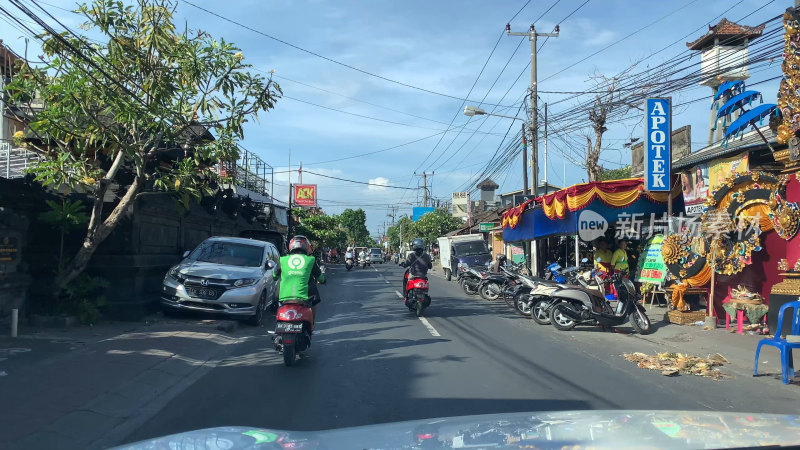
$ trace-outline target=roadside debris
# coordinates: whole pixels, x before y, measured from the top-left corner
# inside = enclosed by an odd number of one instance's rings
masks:
[[[667,352],[650,355],[643,353],[637,352],[622,355],[626,360],[637,363],[638,367],[644,369],[661,371],[662,375],[667,376],[676,376],[680,374],[696,375],[710,378],[717,380],[731,377],[723,373],[715,367],[728,363],[728,360],[718,353],[705,358],[681,353]]]

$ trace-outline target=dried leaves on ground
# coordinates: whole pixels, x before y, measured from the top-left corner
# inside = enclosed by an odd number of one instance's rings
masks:
[[[661,371],[662,375],[669,376],[675,376],[679,374],[685,374],[702,376],[711,378],[717,380],[731,377],[721,371],[717,367],[729,362],[722,355],[718,354],[710,355],[706,358],[686,354],[671,352],[667,352],[650,355],[643,353],[637,352],[622,355],[626,360],[637,363],[638,367],[644,369]]]

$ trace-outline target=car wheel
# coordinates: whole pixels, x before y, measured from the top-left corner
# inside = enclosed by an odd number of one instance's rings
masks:
[[[258,327],[262,324],[266,307],[266,291],[262,291],[261,298],[257,306],[255,314],[247,319],[247,324],[249,325]]]
[[[453,280],[452,279],[452,274],[450,270],[450,269],[445,268],[444,271],[446,280],[449,281]]]

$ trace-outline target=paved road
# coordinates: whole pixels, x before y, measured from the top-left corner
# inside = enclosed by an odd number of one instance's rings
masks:
[[[176,397],[154,417],[128,437],[127,442],[193,429],[226,425],[240,425],[297,430],[323,429],[444,416],[544,410],[601,409],[676,409],[797,413],[797,398],[767,383],[759,383],[741,376],[720,382],[689,376],[671,378],[637,368],[620,357],[623,352],[652,350],[646,340],[592,328],[563,332],[522,319],[500,302],[490,303],[475,297],[467,298],[455,283],[431,276],[432,307],[426,310],[426,324],[406,310],[395,292],[400,286],[401,269],[391,263],[347,272],[340,266],[329,269],[329,284],[322,289],[324,302],[319,306],[318,331],[310,357],[291,368],[285,368],[267,336],[247,340],[226,360]]]

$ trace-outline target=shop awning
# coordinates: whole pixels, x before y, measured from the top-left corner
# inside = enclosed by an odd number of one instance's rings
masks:
[[[630,179],[604,182],[597,182],[575,185],[542,198],[542,202],[534,209],[529,209],[520,214],[516,222],[516,226],[512,228],[509,220],[504,220],[503,239],[508,242],[528,240],[560,235],[577,235],[579,214],[584,210],[590,210],[600,215],[609,223],[614,223],[620,220],[638,220],[649,226],[651,214],[657,219],[661,219],[667,210],[667,193],[649,193],[642,190],[643,179]],[[677,189],[673,194],[673,211],[683,211],[683,200]]]

